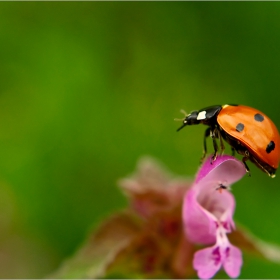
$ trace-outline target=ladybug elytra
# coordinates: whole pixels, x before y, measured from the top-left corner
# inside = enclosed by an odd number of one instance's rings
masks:
[[[246,168],[247,172],[249,172],[249,168],[246,163],[248,159],[271,177],[275,177],[275,173],[278,167],[280,159],[280,140],[279,133],[274,123],[263,113],[256,109],[241,105],[218,105],[205,108],[198,111],[194,111],[189,114],[187,114],[183,120],[183,124],[177,131],[188,125],[193,125],[202,123],[209,126],[206,130],[204,136],[204,150],[203,159],[207,153],[206,138],[210,136],[213,140],[214,154],[211,160],[215,161],[218,151],[217,138],[220,143],[220,149],[222,154],[225,149],[223,139],[230,144],[234,155],[235,151],[243,156],[242,160]]]

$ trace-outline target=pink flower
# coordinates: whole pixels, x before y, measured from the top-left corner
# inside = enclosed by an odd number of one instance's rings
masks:
[[[195,183],[186,193],[183,204],[183,215],[184,229],[188,239],[192,242],[206,245],[210,244],[213,246],[197,251],[194,256],[193,265],[199,277],[205,279],[213,277],[222,266],[226,272],[230,277],[234,278],[239,276],[242,263],[242,253],[238,248],[230,244],[227,235],[231,230],[235,228],[233,217],[235,206],[235,201],[234,197],[229,191],[229,186],[243,177],[246,172],[244,164],[233,157],[227,155],[218,157],[211,165],[210,158],[203,164],[196,177]]]

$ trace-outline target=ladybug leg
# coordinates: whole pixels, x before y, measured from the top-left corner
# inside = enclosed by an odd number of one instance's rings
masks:
[[[231,146],[232,156],[235,156],[235,149],[232,147]]]
[[[225,149],[224,143],[222,139],[222,136],[219,130],[217,128],[216,131],[217,132],[220,143],[220,155],[223,155],[223,153]]]
[[[224,150],[224,146],[222,140],[221,141],[221,136],[217,128],[212,128],[210,127],[206,129],[204,136],[204,146],[203,155],[201,159],[201,163],[203,161],[207,153],[207,145],[206,141],[209,136],[212,138],[214,150],[214,154],[211,159],[211,163],[216,160],[218,151],[218,146],[216,140],[216,138],[219,138],[221,143],[221,149]]]
[[[206,156],[207,152],[207,137],[209,137],[211,133],[211,129],[212,128],[208,127],[205,132],[204,136],[203,149],[203,155],[200,161],[201,161],[201,164]]]
[[[242,160],[245,166],[246,170],[247,174],[248,172],[249,177],[251,177],[250,169],[249,168],[247,164],[246,163],[247,159],[248,161],[248,157],[246,156],[242,158]]]
[[[212,162],[216,160],[218,151],[218,146],[216,140],[217,134],[216,136],[217,132],[217,129],[216,128],[212,129],[214,130],[210,129],[210,136],[212,139],[213,140],[214,154],[211,159],[211,165],[212,163]]]

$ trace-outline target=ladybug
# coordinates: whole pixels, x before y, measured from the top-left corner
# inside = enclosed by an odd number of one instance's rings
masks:
[[[206,142],[206,138],[210,136],[213,140],[214,154],[211,161],[215,161],[218,153],[218,147],[216,139],[220,142],[221,155],[225,148],[223,141],[223,138],[232,148],[233,156],[235,151],[243,156],[242,160],[246,168],[246,171],[250,174],[249,168],[245,161],[249,160],[252,162],[263,171],[273,178],[278,167],[280,159],[280,140],[279,133],[274,123],[263,113],[256,109],[242,105],[234,105],[218,105],[205,108],[198,111],[194,111],[189,114],[185,114],[185,118],[183,120],[183,124],[177,131],[188,125],[193,125],[202,123],[209,126],[206,130],[204,136],[204,150],[202,160],[206,155],[207,151]]]

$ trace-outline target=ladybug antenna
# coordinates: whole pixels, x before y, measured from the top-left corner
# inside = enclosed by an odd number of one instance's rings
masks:
[[[182,126],[177,129],[177,131],[179,131],[188,124],[186,123],[188,122],[184,122]]]
[[[180,112],[185,115],[185,117],[188,115],[185,110],[181,109]]]
[[[183,127],[187,125],[187,121],[186,123],[185,120],[188,115],[182,108],[180,111],[180,112],[184,114],[185,117],[181,119],[175,118],[174,121],[183,121],[183,125],[177,129],[177,131],[181,130]]]

